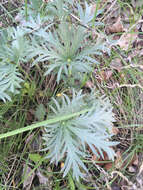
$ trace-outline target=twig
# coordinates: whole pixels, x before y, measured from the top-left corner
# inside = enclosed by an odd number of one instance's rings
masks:
[[[116,83],[112,86],[107,86],[109,85],[104,86],[107,87],[109,89],[113,89],[117,88],[128,87],[133,88],[137,87],[143,90],[143,86],[142,86],[139,84],[122,84],[120,85],[119,83]]]
[[[107,17],[109,17],[112,14],[112,12],[110,14],[108,14],[113,8],[114,7],[117,1],[117,0],[113,1],[113,2],[105,14],[103,18],[102,17],[100,21],[102,20],[103,21],[108,18]],[[107,15],[107,17],[106,16]],[[115,10],[114,10],[115,11]],[[103,19],[103,20],[102,19]]]
[[[131,64],[126,66],[121,67],[121,69],[136,68],[138,68],[143,69],[143,65],[135,64]]]
[[[115,177],[114,176],[114,174],[116,174],[122,178],[126,181],[127,181],[127,183],[131,186],[133,186],[133,183],[132,182],[128,180],[129,179],[120,172],[118,171],[113,171],[111,174],[111,178]]]
[[[139,84],[132,84],[134,85],[130,84],[125,84],[119,85],[117,82],[117,86],[118,88],[127,87],[133,88],[138,87],[142,89],[143,91],[143,86],[142,86]]]

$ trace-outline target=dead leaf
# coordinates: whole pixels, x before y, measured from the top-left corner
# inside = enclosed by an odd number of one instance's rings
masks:
[[[119,133],[119,129],[116,127],[112,127],[112,132],[115,136],[116,135]]]
[[[46,177],[42,174],[41,174],[40,170],[37,170],[36,174],[39,180],[40,184],[42,184],[46,185],[48,182],[48,178]]]
[[[32,170],[30,167],[25,164],[23,166],[23,176],[24,180],[23,185],[23,189],[28,190],[30,190],[33,180],[35,176],[35,172],[31,172],[33,173],[30,175],[29,174]]]
[[[138,48],[142,48],[143,46],[143,40],[138,40],[136,43],[136,45]]]
[[[95,149],[97,152],[99,156],[98,156],[94,154],[93,153],[92,160],[96,162],[97,160],[97,163],[95,164],[102,166],[106,165],[105,164],[105,162],[102,161],[110,161],[108,156],[106,152],[104,150],[103,153],[103,157],[101,156],[97,148],[95,146]],[[107,163],[108,165],[110,162]],[[92,152],[92,151],[91,150],[91,152]],[[111,162],[112,163],[112,160]],[[108,166],[107,165],[107,167],[108,167]]]
[[[135,41],[137,37],[137,33],[125,33],[127,34],[123,34],[120,38],[117,43],[118,46],[119,44],[120,48],[122,48],[124,50],[128,50],[130,44],[131,44]]]
[[[112,70],[108,70],[104,71],[105,70],[101,71],[100,72],[98,76],[100,80],[101,78],[101,81],[106,81],[110,79],[113,73]]]
[[[128,169],[128,170],[132,171],[135,169],[131,168],[130,167],[130,166],[136,168],[134,167],[138,166],[138,157],[135,153],[132,158],[128,157],[128,154],[122,154],[122,153],[119,149],[116,153],[116,159],[114,163],[115,163],[115,167],[118,169],[121,169],[126,166]]]
[[[140,51],[140,55],[138,56],[143,56],[143,49],[141,50]]]
[[[92,30],[92,39],[95,40],[99,35],[95,28],[93,29]]]
[[[125,76],[122,72],[119,76],[123,79],[125,79]]]
[[[29,122],[34,120],[34,116],[35,112],[33,109],[29,109],[27,113],[27,118],[26,118]]]
[[[136,177],[136,183],[138,187],[139,190],[142,190],[143,188],[143,162],[142,162],[139,167],[139,171]],[[142,157],[142,156],[141,155],[141,157]]]
[[[108,71],[104,71],[104,78],[105,82],[107,80],[109,80],[113,73],[112,70],[106,70]]]
[[[121,190],[120,186],[116,184],[117,185],[112,185],[112,186],[111,190]]]
[[[28,148],[32,151],[40,150],[42,141],[42,138],[40,134],[39,134],[35,136],[37,138],[34,138],[34,135],[36,134],[32,133],[25,141],[25,145],[28,145]]]
[[[100,166],[103,166],[105,164],[101,161],[104,161],[99,157],[97,157],[94,153],[91,159],[91,160],[97,162],[96,164]]]
[[[137,172],[136,171],[135,167],[131,166],[129,166],[128,169],[129,172],[133,173]]]
[[[120,39],[120,35],[119,34],[115,34],[112,39],[113,40],[117,41],[118,40]]]
[[[129,161],[130,162],[126,164],[128,164],[128,169],[129,167],[135,165],[133,166],[138,166],[138,161],[139,163],[138,158],[138,156],[139,155],[135,154],[133,156]],[[127,162],[129,160],[125,161]]]
[[[110,67],[113,69],[118,70],[116,71],[120,72],[122,68],[123,67],[122,62],[120,58],[115,58],[115,60],[114,58],[110,64]]]
[[[116,157],[117,157],[115,161],[115,166],[117,169],[122,168],[123,164],[122,156],[120,151],[119,149],[116,153]]]
[[[112,26],[108,26],[106,29],[106,31],[109,35],[109,33],[117,33],[125,31],[124,30],[123,23],[122,25],[121,19],[119,16],[117,20]]]
[[[32,135],[31,133],[25,141],[25,145],[26,145],[31,141],[32,141],[34,134],[33,132]]]
[[[104,166],[104,168],[108,171],[109,170],[113,167],[113,163],[106,163]]]
[[[139,162],[138,155],[135,155],[134,162],[133,160],[133,165],[138,166]]]
[[[94,88],[94,84],[90,81],[87,81],[85,85],[85,87],[90,88],[90,89]]]

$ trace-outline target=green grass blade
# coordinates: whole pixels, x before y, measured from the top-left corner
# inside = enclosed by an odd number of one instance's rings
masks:
[[[45,125],[51,124],[65,120],[66,120],[79,115],[82,114],[83,114],[89,111],[91,109],[84,109],[86,110],[82,110],[82,111],[67,115],[60,117],[59,117],[52,119],[47,120],[33,124],[19,129],[13,130],[13,131],[2,134],[0,134],[0,139],[1,139],[12,136],[18,134],[31,130],[36,129],[34,128],[38,128],[42,126],[47,126]]]
[[[28,8],[27,4],[28,4],[27,0],[25,0],[25,17],[27,22],[28,18]]]

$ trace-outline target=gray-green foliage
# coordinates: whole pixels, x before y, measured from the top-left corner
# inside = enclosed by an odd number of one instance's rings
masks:
[[[79,3],[77,3],[79,17],[82,24],[87,25],[91,25],[91,21],[93,20],[95,15],[93,14],[95,14],[93,10],[91,9],[93,9],[93,5],[88,5],[86,1],[85,2],[85,11]],[[96,16],[97,16],[103,12],[103,10],[99,10],[101,9],[97,10]],[[103,23],[97,23],[101,25]],[[96,25],[98,24],[96,23],[95,23]]]
[[[95,7],[95,11],[94,8],[94,6],[93,5],[89,5],[85,0],[85,9],[83,9],[81,5],[79,4],[81,3],[77,3],[78,12],[77,10],[80,20],[80,22],[87,27],[91,26],[92,25],[97,27],[98,26],[103,26],[105,25],[101,22],[97,22],[96,19],[97,16],[103,13],[103,9],[97,9],[97,11]],[[98,3],[97,2],[96,6],[97,8],[98,7]]]
[[[47,75],[51,73],[51,72],[55,72],[57,75],[57,82],[59,82],[63,75],[69,76],[73,76],[75,79],[78,75],[78,73],[88,73],[92,71],[92,67],[97,63],[99,63],[91,56],[96,55],[102,55],[101,50],[105,47],[100,45],[96,46],[88,42],[87,37],[88,39],[88,36],[84,28],[79,26],[77,28],[73,25],[69,25],[69,24],[65,22],[61,24],[60,24],[58,29],[52,32],[46,32],[42,30],[36,33],[42,39],[38,40],[36,35],[36,37],[34,36],[32,40],[32,45],[31,52],[29,52],[29,56],[30,58],[37,57],[33,63],[33,65],[40,62],[47,61],[47,63],[45,66],[46,70],[45,75]]]
[[[28,17],[29,20],[23,22],[20,27],[15,28],[13,27],[0,32],[0,100],[11,100],[11,93],[15,94],[19,93],[19,89],[23,80],[21,72],[20,73],[21,63],[32,61],[32,66],[41,62],[43,63],[45,70],[45,75],[56,73],[58,83],[62,78],[72,78],[77,79],[79,75],[87,74],[93,70],[96,64],[98,64],[95,58],[98,55],[102,55],[102,50],[108,52],[110,50],[103,44],[92,44],[89,39],[90,33],[82,26],[77,26],[67,22],[68,14],[67,10],[69,5],[72,6],[73,1],[67,0],[59,0],[51,1],[46,5],[43,3],[38,11],[39,3],[40,2],[32,0],[29,9],[30,11]],[[77,117],[53,124],[45,126],[45,133],[43,137],[45,144],[45,150],[50,151],[46,158],[50,158],[52,163],[53,162],[57,163],[63,159],[65,159],[64,167],[62,169],[65,177],[71,169],[76,180],[85,176],[83,175],[89,171],[82,160],[91,156],[88,151],[90,147],[90,150],[99,157],[98,152],[103,158],[103,151],[105,151],[110,159],[114,160],[114,152],[111,146],[115,145],[115,142],[110,142],[109,139],[112,135],[111,133],[112,123],[114,119],[112,111],[112,107],[107,98],[103,97],[99,97],[94,94],[84,95],[81,91],[77,93],[73,90],[73,95],[71,99],[65,94],[62,95],[62,101],[53,98],[53,105],[51,105],[52,114],[50,118],[59,117],[78,112],[88,108],[88,112]],[[85,25],[90,24],[95,15],[90,15],[91,7],[86,3],[85,14],[82,8],[78,6],[81,23]],[[50,21],[58,18],[59,26],[53,27],[55,23]],[[45,113],[45,109],[42,115],[37,119],[44,120]],[[39,106],[36,113],[38,117],[39,110],[43,110],[43,106]],[[43,10],[47,10],[48,15],[43,15]],[[34,9],[36,9],[36,14],[32,13]]]
[[[27,10],[28,12],[28,18],[27,18],[30,22],[30,20],[29,16],[34,18],[38,16],[36,15],[40,15],[40,17],[49,20],[53,21],[54,19],[61,20],[65,19],[69,13],[69,5],[73,5],[73,1],[75,0],[60,0],[48,1],[48,3],[47,3],[42,0],[31,0],[28,4]],[[21,11],[20,10],[20,15],[22,15],[22,17],[25,17],[25,5]]]
[[[26,40],[25,39],[24,35],[25,33],[23,29],[19,27],[18,26],[16,30],[14,27],[10,27],[10,28],[0,31],[0,45],[1,43],[0,50],[0,59],[2,63],[2,64],[7,63],[13,63],[17,64],[18,62],[23,61],[26,54],[27,45],[28,45]]]
[[[24,19],[22,24],[16,28],[10,27],[4,31],[0,31],[0,70],[1,74],[0,79],[0,97],[3,101],[10,100],[11,93],[18,93],[18,89],[22,80],[21,73],[20,75],[19,68],[21,67],[21,63],[31,60],[33,61],[33,65],[40,62],[47,62],[44,64],[45,70],[45,75],[55,73],[57,77],[57,83],[62,79],[69,78],[77,79],[82,79],[83,74],[91,72],[97,62],[95,59],[95,55],[101,55],[102,50],[104,51],[108,51],[108,48],[103,44],[94,45],[90,43],[88,39],[90,34],[87,35],[86,30],[84,27],[72,25],[68,23],[66,19],[69,14],[68,7],[73,5],[73,1],[65,0],[59,0],[51,1],[48,3],[42,3],[42,1],[37,1],[32,0],[30,4],[28,4],[28,19],[26,22]],[[88,20],[89,23],[93,17],[93,13],[91,17],[90,16],[91,7],[86,3],[86,7],[85,12],[88,12],[88,16],[91,18],[83,18],[85,14],[84,14],[83,10],[79,5],[80,15],[80,19]],[[53,29],[54,23],[50,23],[52,19],[57,19],[61,22],[57,29]],[[43,14],[46,9],[47,15]],[[51,12],[52,17],[50,17],[49,12]],[[39,5],[41,7],[38,9]]]
[[[9,28],[0,32],[0,78],[0,99],[4,100],[2,101],[11,100],[10,96],[11,92],[15,94],[19,92],[18,89],[19,87],[20,89],[20,84],[23,80],[18,68],[20,62],[24,62],[25,58],[25,57],[27,54],[27,50],[28,44],[24,36],[25,33],[24,32],[21,28],[17,27],[17,29],[13,28]]]
[[[2,101],[11,100],[10,95],[8,94],[13,93],[15,94],[19,92],[17,89],[21,87],[20,84],[23,80],[21,78],[21,74],[19,73],[17,68],[16,65],[10,64],[7,64],[0,66],[0,99],[4,100]]]
[[[51,159],[51,162],[57,163],[65,158],[64,165],[62,169],[65,177],[71,169],[76,180],[79,180],[80,177],[84,179],[84,174],[88,172],[88,170],[84,163],[82,159],[86,159],[90,156],[86,148],[89,147],[93,153],[99,156],[97,149],[100,154],[103,158],[103,151],[105,151],[110,159],[114,160],[114,152],[111,146],[115,145],[115,142],[110,142],[112,123],[114,119],[112,111],[112,107],[108,99],[102,96],[101,98],[97,98],[95,94],[83,95],[81,91],[77,93],[74,91],[71,99],[65,94],[62,95],[62,101],[59,101],[53,98],[54,105],[50,106],[53,113],[52,118],[69,114],[80,111],[85,108],[89,108],[89,112],[65,121],[56,123],[52,125],[47,125],[45,128],[45,133],[43,137],[45,144],[45,150],[49,150],[47,157]]]

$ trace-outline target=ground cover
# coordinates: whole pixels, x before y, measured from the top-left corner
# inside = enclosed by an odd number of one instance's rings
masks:
[[[134,0],[122,1],[124,0],[70,1],[66,0],[44,1],[35,0],[27,1],[7,1],[3,0],[0,4],[0,119],[0,189],[7,189],[72,189],[79,189],[139,190],[143,189],[143,156],[142,152],[143,140],[142,128],[143,120],[143,76],[142,71],[143,51],[142,46],[143,40],[143,2]]]

